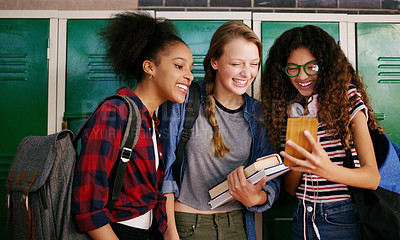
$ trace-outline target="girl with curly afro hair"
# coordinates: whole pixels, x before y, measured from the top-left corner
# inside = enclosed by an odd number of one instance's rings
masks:
[[[303,27],[297,27],[284,32],[274,43],[269,52],[262,78],[261,90],[265,121],[269,137],[276,146],[285,147],[283,142],[286,130],[287,117],[315,116],[318,120],[318,141],[315,141],[308,131],[304,131],[304,135],[310,144],[312,149],[310,153],[290,140],[285,143],[304,156],[305,160],[301,160],[281,151],[281,155],[295,165],[284,177],[286,191],[296,196],[298,200],[293,220],[293,239],[360,239],[359,221],[356,207],[349,194],[347,186],[370,189],[376,189],[380,181],[380,177],[375,159],[374,150],[368,128],[368,123],[372,129],[378,128],[370,106],[364,83],[346,57],[340,47],[331,36],[319,27],[308,25]],[[346,157],[345,150],[350,148],[357,163],[356,168],[352,169],[343,167],[343,161]]]
[[[139,110],[141,120],[138,141],[128,158],[119,200],[114,201],[114,207],[109,207],[110,199],[110,182],[115,175],[116,166],[119,162],[119,152],[121,140],[127,127],[127,106],[123,100],[113,98],[103,103],[90,119],[84,130],[80,155],[77,161],[73,186],[72,201],[72,213],[81,232],[86,232],[94,239],[163,239],[162,235],[167,227],[166,210],[166,198],[161,192],[162,185],[165,172],[157,127],[159,122],[155,114],[156,109],[166,100],[182,103],[185,99],[189,87],[193,79],[192,70],[193,60],[192,53],[182,39],[177,35],[177,31],[173,24],[162,19],[157,19],[145,13],[135,12],[124,12],[114,16],[102,33],[105,43],[108,56],[117,75],[122,82],[130,87],[121,87],[116,93],[130,97],[136,104]]]

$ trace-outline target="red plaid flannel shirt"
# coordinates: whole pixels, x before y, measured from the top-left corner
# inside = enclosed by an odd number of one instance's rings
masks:
[[[112,213],[105,208],[109,195],[109,185],[113,168],[118,159],[120,144],[127,122],[127,107],[121,99],[110,99],[101,106],[88,123],[84,132],[81,145],[81,152],[76,164],[72,196],[72,212],[80,230],[84,232],[99,228],[111,222],[127,220],[141,215],[153,209],[154,219],[157,223],[162,234],[166,229],[166,221],[165,198],[160,192],[164,176],[164,169],[161,146],[158,140],[158,147],[160,162],[158,170],[155,170],[155,157],[152,136],[152,120],[158,127],[159,121],[155,116],[151,117],[147,109],[130,88],[120,88],[117,93],[131,97],[138,105],[142,120],[139,139],[133,151],[125,173],[120,199],[116,202]],[[157,140],[159,134],[157,130]]]

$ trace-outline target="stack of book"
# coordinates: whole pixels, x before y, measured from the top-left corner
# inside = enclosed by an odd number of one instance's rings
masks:
[[[268,181],[277,177],[288,171],[290,169],[284,165],[279,154],[272,154],[258,159],[252,164],[244,169],[244,173],[248,181],[252,184],[254,184],[261,180],[264,177],[266,177]],[[228,190],[228,184],[227,179],[208,190],[211,199],[208,203],[211,207],[212,210],[228,202],[233,199]]]

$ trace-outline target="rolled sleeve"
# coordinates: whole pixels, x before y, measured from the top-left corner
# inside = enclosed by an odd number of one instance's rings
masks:
[[[109,212],[108,210],[98,210],[100,211],[90,212],[92,213],[81,214],[75,215],[75,219],[80,231],[85,232],[99,228],[108,224],[112,222],[113,217],[112,216]]]
[[[117,107],[113,104],[104,103],[95,114],[88,123],[84,133],[84,139],[82,139],[82,147],[80,155],[76,163],[75,173],[72,192],[72,212],[79,228],[83,232],[99,228],[109,223],[114,221],[114,218],[105,206],[108,200],[109,187],[108,176],[118,157],[122,129],[122,121]]]
[[[174,193],[175,197],[179,197],[179,188],[174,178],[173,173],[173,165],[176,159],[176,149],[179,141],[183,126],[184,113],[183,112],[183,104],[174,103],[170,102],[165,102],[161,108],[161,116],[160,129],[161,135],[160,139],[164,155],[165,171],[165,177],[161,192],[165,194],[166,193]]]
[[[165,180],[162,187],[162,193],[174,193],[175,197],[179,196],[179,188],[176,182],[177,181],[169,180]]]
[[[250,207],[246,207],[249,211],[256,212],[262,212],[267,210],[272,207],[273,204],[277,199],[279,195],[280,190],[279,185],[280,187],[280,177],[274,179],[269,181],[263,186],[263,190],[266,192],[267,196],[267,201],[263,204]]]
[[[253,151],[254,162],[258,158],[272,154],[277,152],[272,148],[269,140],[267,130],[262,128],[261,124],[256,121],[254,123],[254,128],[256,133],[263,133],[254,137],[255,141],[255,145]],[[273,204],[277,199],[279,195],[280,191],[280,176],[269,181],[263,186],[263,190],[267,193],[267,201],[263,204],[250,207],[246,207],[249,211],[254,212],[262,212],[267,210],[271,208]],[[256,120],[260,117],[257,115]]]

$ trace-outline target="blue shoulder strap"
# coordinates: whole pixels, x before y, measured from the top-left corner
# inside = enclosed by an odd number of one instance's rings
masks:
[[[395,143],[391,142],[389,138],[385,135],[389,143],[388,152],[386,158],[384,162],[379,169],[380,174],[381,176],[381,180],[379,186],[388,190],[399,193],[400,195],[400,173],[399,175],[400,170],[399,147]]]

